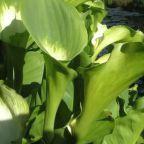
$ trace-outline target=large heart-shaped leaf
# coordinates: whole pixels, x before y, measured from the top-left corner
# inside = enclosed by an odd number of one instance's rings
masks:
[[[83,107],[83,111],[80,118],[77,122],[76,125],[75,130],[78,135],[80,139],[85,137],[87,134],[87,130],[83,131],[83,128],[88,129],[89,129],[90,125],[97,119],[102,111],[107,107],[110,102],[124,90],[133,82],[144,74],[144,67],[143,69],[144,61],[144,44],[135,42],[136,43],[119,44],[115,45],[115,47],[112,53],[110,58],[107,62],[107,63],[92,67],[83,71],[83,75],[85,86],[84,92],[85,98]]]
[[[67,3],[62,0],[40,0],[42,1],[36,0],[31,0],[27,1],[23,0],[22,4],[21,5],[21,13],[22,19],[25,25],[32,36],[41,49],[57,60],[71,60],[83,50],[87,43],[87,34],[86,29],[84,23],[76,9],[74,7]],[[33,12],[36,10],[38,12]]]

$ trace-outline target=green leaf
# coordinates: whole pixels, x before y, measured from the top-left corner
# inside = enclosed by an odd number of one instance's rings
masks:
[[[72,114],[73,109],[74,95],[74,86],[72,82],[70,82],[67,87],[62,98],[62,100],[57,111],[55,122],[55,128],[60,128],[66,126],[70,119]]]
[[[82,142],[86,144],[87,143],[93,142],[95,144],[101,144],[105,136],[112,133],[114,127],[114,123],[113,121],[103,120],[98,120],[100,121],[95,121],[95,122],[89,130],[89,132],[85,138],[84,137],[84,142]],[[91,132],[92,130],[93,132],[93,133]]]
[[[117,102],[116,103],[116,99],[114,99],[108,106],[108,107],[104,109],[104,112],[108,115],[106,116],[110,116],[115,119],[115,118],[119,116],[119,106]]]
[[[8,6],[5,0],[1,0],[0,3],[0,32],[6,27],[10,24],[15,17],[15,8],[11,6],[11,7]]]
[[[46,100],[47,86],[46,79],[43,78],[41,88],[41,89],[40,93],[41,91],[40,95],[41,101],[44,103]]]
[[[87,1],[90,1],[88,0],[64,0],[67,1],[76,7],[77,6]]]
[[[144,97],[140,97],[142,98],[138,98],[136,101],[135,106],[134,106],[136,110],[143,111],[144,113]]]
[[[67,125],[70,120],[72,113],[69,109],[67,104],[62,100],[57,111],[55,121],[55,126],[54,124],[55,129],[62,128],[63,128]]]
[[[106,63],[110,57],[110,54],[106,54],[102,56],[97,60],[95,61],[96,65],[97,63],[100,64]]]
[[[31,141],[34,142],[35,142],[41,139],[43,135],[43,131],[44,121],[44,112],[41,113],[36,115],[36,117],[30,129],[29,134],[31,138]]]
[[[63,100],[66,104],[71,112],[72,112],[73,108],[74,94],[74,88],[73,83],[70,83],[67,88],[63,97]]]
[[[1,40],[4,42],[16,47],[20,47],[24,48],[26,47],[29,36],[28,31],[27,33],[26,29],[23,24],[22,21],[18,20],[13,20],[11,24],[4,29],[1,33]]]
[[[14,19],[21,19],[19,14],[18,11],[18,2],[15,0],[1,0],[0,3],[0,40],[1,38],[1,31],[5,29],[8,25],[9,26]]]
[[[144,113],[141,113],[137,111],[131,111],[133,112],[129,112],[128,115],[122,118],[120,118],[116,119],[115,126],[115,127],[112,134],[105,137],[103,143],[101,144],[135,144],[138,138],[144,127],[144,122],[143,124],[144,118]]]
[[[86,29],[84,23],[76,9],[74,7],[67,3],[62,0],[47,0],[49,1],[41,0],[42,1],[36,0],[31,0],[27,1],[23,0],[22,4],[21,5],[21,11],[22,19],[25,25],[32,36],[34,40],[43,51],[47,53],[54,58],[58,60],[62,60],[67,61],[72,59],[76,56],[81,52],[82,52],[87,43],[87,34]],[[35,9],[37,9],[37,13],[34,13]]]
[[[104,10],[105,9],[105,5],[103,1],[102,0],[98,0],[96,1],[89,1],[85,2],[85,4],[92,7],[99,8]]]
[[[5,64],[6,70],[7,84],[11,87],[17,90],[18,91],[20,91],[22,82],[22,72],[24,61],[25,49],[28,39],[29,35],[21,21],[17,20],[13,20],[11,24],[4,29],[1,33],[1,40],[3,45],[3,49],[5,57]]]
[[[119,96],[120,99],[121,97],[123,104],[122,111],[120,112],[124,113],[122,112],[127,113],[127,109],[129,105],[129,99],[130,97],[128,89],[124,90]]]
[[[118,26],[114,26],[105,31],[103,35],[102,39],[98,46],[96,48],[94,56],[93,54],[93,58],[94,60],[101,51],[103,49],[107,46],[116,42],[118,43],[125,42],[143,42],[144,40],[144,34],[140,31],[136,31],[126,26],[120,25]]]
[[[100,22],[101,23],[106,15],[107,14],[105,10],[97,8],[93,8],[92,10],[92,14],[90,15],[92,22],[90,26],[91,29],[93,33],[97,30],[98,30],[98,26]],[[105,26],[106,27],[104,24],[103,28]],[[101,28],[102,30],[102,27]]]
[[[75,130],[77,134],[80,139],[85,137],[86,134],[87,136],[87,130],[99,116],[102,111],[108,106],[110,102],[114,99],[133,82],[143,75],[144,73],[144,67],[143,69],[144,61],[144,45],[143,43],[139,43],[135,43],[119,44],[115,45],[115,47],[111,54],[111,56],[107,63],[82,70],[81,69],[82,76],[83,74],[85,88],[84,89],[84,101],[83,110],[80,118],[77,122],[75,126]],[[124,52],[123,48],[127,48],[128,49]],[[83,131],[84,126],[85,127],[85,131]],[[129,54],[128,51],[132,51]]]
[[[0,143],[7,144],[11,144],[9,143],[15,142],[20,143],[22,139],[23,134],[25,125],[29,112],[29,108],[27,102],[19,95],[13,90],[4,85],[0,80],[0,114],[1,112],[0,119],[0,134],[1,140],[0,138]]]
[[[42,82],[43,75],[44,69],[44,61],[43,56],[40,51],[30,51],[26,53],[25,57],[24,61],[25,59],[25,63],[23,69],[23,83],[24,85],[33,83],[34,82],[41,84]]]
[[[140,144],[144,143],[144,138],[141,136],[140,136],[136,143],[136,144]]]

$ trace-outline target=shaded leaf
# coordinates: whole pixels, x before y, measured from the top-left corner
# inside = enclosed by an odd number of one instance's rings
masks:
[[[47,56],[49,55],[44,54],[44,56],[46,64],[46,73],[47,87],[48,91],[47,92],[46,107],[45,118],[44,131],[45,137],[49,143],[51,141],[53,136],[52,137],[54,130],[54,125],[56,113],[58,109],[60,103],[63,97],[67,87],[68,87],[71,82],[76,76],[76,72],[72,69],[64,65],[64,64],[57,61],[51,57]]]
[[[63,97],[63,100],[66,104],[70,111],[74,110],[73,109],[74,93],[74,88],[73,83],[70,83],[67,88]]]
[[[29,35],[25,28],[23,24],[20,20],[13,20],[11,24],[4,29],[1,33],[1,40],[4,41],[4,42],[16,47],[18,47],[25,48],[29,37]]]
[[[123,105],[122,110],[123,111],[126,113],[127,113],[127,109],[129,104],[129,99],[130,97],[128,89],[124,90],[119,96],[123,101]]]
[[[40,84],[42,83],[43,74],[44,70],[44,61],[43,56],[40,51],[29,51],[31,52],[27,52],[25,56],[25,60],[24,58],[25,63],[23,69],[23,85],[30,84],[34,82],[36,82]]]
[[[7,85],[11,87],[12,88],[13,88],[19,92],[20,92],[22,83],[23,75],[23,70],[24,60],[25,50],[24,48],[12,46],[6,44],[4,45],[5,47],[5,59],[6,75],[6,81]]]
[[[31,136],[31,141],[34,142],[35,142],[41,139],[43,135],[43,131],[44,119],[44,112],[41,113],[36,115],[36,117],[33,123],[29,132],[30,138]]]

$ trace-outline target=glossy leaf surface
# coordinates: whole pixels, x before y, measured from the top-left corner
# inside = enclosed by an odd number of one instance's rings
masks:
[[[58,60],[62,60],[67,61],[72,59],[77,55],[83,50],[87,43],[87,34],[85,26],[77,10],[69,4],[65,2],[62,0],[47,0],[49,1],[41,0],[42,1],[36,0],[31,0],[27,1],[23,0],[21,8],[21,11],[22,19],[25,25],[35,41],[43,51],[44,51],[54,58]],[[35,14],[34,12],[36,8],[37,12]]]

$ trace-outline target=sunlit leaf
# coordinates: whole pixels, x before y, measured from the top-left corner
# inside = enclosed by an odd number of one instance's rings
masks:
[[[62,0],[47,0],[49,1],[41,0],[42,1],[36,0],[31,0],[27,1],[23,0],[21,7],[21,11],[22,19],[25,25],[32,36],[32,37],[41,49],[57,60],[65,60],[67,61],[72,59],[77,55],[83,50],[87,43],[87,34],[86,29],[84,23],[76,9],[74,7],[67,3]],[[37,11],[35,14],[35,9],[37,9]]]
[[[103,33],[103,37],[101,37],[101,42],[94,48],[96,48],[95,53],[93,57],[94,61],[95,59],[100,52],[107,46],[111,44],[112,44],[120,42],[143,42],[144,40],[144,34],[140,31],[136,31],[126,26],[120,25],[118,26],[114,26],[108,29]]]
[[[94,122],[91,128],[89,128],[89,134],[88,132],[87,136],[85,136],[83,143],[88,143],[93,142],[95,144],[101,144],[105,136],[112,133],[114,126],[114,121],[102,120],[104,121],[100,120],[99,121],[95,121],[95,124]],[[93,130],[93,134],[92,132]]]
[[[83,127],[87,127],[89,130],[89,126],[93,124],[94,120],[98,118],[103,109],[107,107],[110,102],[115,98],[133,82],[144,74],[144,68],[143,70],[144,60],[144,44],[142,43],[128,43],[126,44],[117,44],[114,49],[109,60],[104,64],[96,66],[83,70],[81,70],[83,74],[82,73],[85,83],[85,92],[84,90],[85,98],[84,102],[83,111],[81,117],[77,123],[76,128],[76,132],[77,132],[80,139],[85,137],[87,134],[86,130],[82,132]]]
[[[20,16],[17,11],[18,2],[14,0],[1,0],[0,3],[0,32],[6,27],[11,24],[12,20],[16,19],[20,19]]]
[[[80,4],[84,3],[85,2],[89,0],[64,0],[67,1],[72,4],[72,5],[77,6]]]
[[[120,118],[116,119],[115,126],[115,127],[112,134],[105,137],[103,143],[101,144],[135,144],[138,138],[144,127],[144,123],[143,122],[144,118],[144,114],[139,112],[133,111],[134,112],[129,112],[128,115],[122,118]]]
[[[15,17],[15,8],[11,6],[12,7],[8,7],[7,2],[6,4],[5,0],[1,0],[0,3],[0,32],[11,23],[11,22]]]
[[[0,138],[0,143],[6,144],[10,144],[13,142],[15,142],[20,143],[23,135],[24,129],[28,114],[29,114],[29,108],[26,101],[21,97],[23,96],[18,95],[15,91],[11,89],[6,86],[0,81],[0,114],[1,112],[0,119],[0,134],[1,140]],[[15,130],[15,132],[12,131]]]
[[[136,100],[135,107],[137,110],[144,111],[144,97],[140,97],[142,98],[139,98]]]

